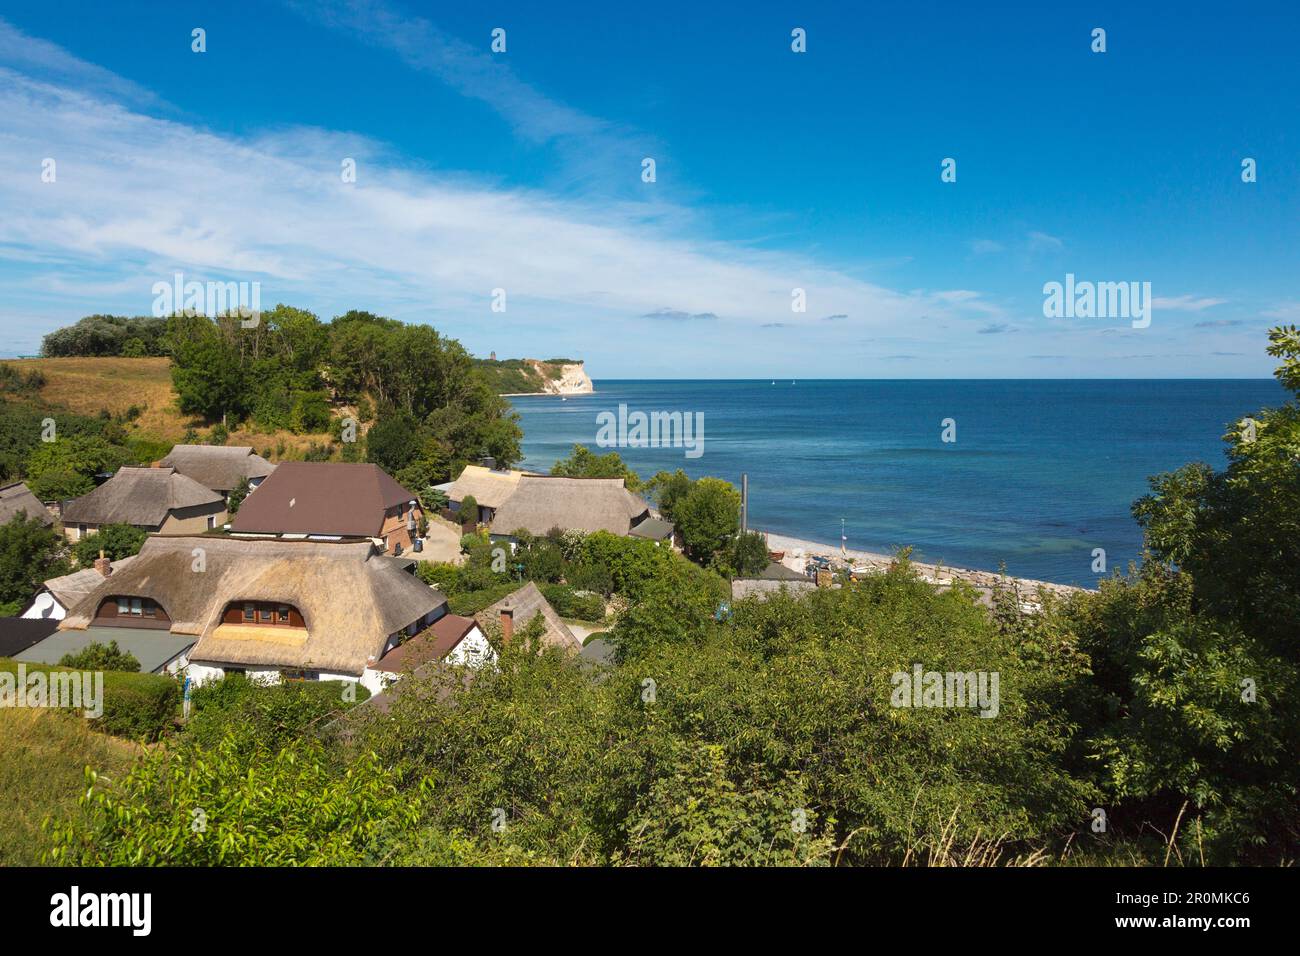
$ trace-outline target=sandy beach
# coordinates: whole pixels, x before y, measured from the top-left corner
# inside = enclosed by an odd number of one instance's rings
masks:
[[[816,556],[830,560],[833,567],[840,568],[846,566],[884,571],[894,559],[890,555],[850,548],[843,551],[837,546],[764,531],[767,538],[769,551],[786,552],[782,564],[802,573],[807,558]],[[914,561],[913,565],[922,579],[938,585],[950,585],[954,579],[963,580],[988,593],[1001,577],[997,572],[965,569]],[[1015,583],[1024,597],[1035,595],[1039,588],[1062,596],[1085,589],[1032,579],[1007,577],[1007,580]]]

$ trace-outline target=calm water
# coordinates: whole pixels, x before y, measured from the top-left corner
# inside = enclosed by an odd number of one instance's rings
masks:
[[[750,474],[750,526],[837,545],[843,517],[849,547],[886,552],[899,545],[913,545],[918,559],[994,571],[1004,561],[1010,574],[1065,583],[1092,584],[1092,549],[1104,547],[1111,567],[1138,557],[1141,534],[1129,511],[1132,501],[1147,490],[1146,477],[1198,459],[1219,468],[1225,463],[1220,437],[1230,424],[1264,406],[1282,404],[1286,393],[1274,380],[906,381],[616,381],[598,381],[593,396],[512,398],[522,420],[526,468],[546,470],[578,442],[596,449],[597,414],[626,402],[630,410],[701,412],[704,417],[704,455],[688,460],[681,448],[619,448],[620,455],[643,477],[681,467],[691,476],[716,475],[739,484],[741,472]],[[956,419],[956,442],[941,442],[941,420]]]

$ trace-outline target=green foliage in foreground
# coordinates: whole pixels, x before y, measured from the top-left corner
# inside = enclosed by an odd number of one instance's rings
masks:
[[[1153,479],[1153,494],[1135,507],[1154,553],[1143,567],[1062,601],[1041,594],[1042,614],[1022,614],[1021,596],[1001,588],[989,613],[963,585],[940,593],[914,575],[904,555],[883,575],[802,596],[736,602],[729,617],[715,615],[720,578],[652,545],[596,534],[574,543],[547,536],[539,547],[559,549],[565,580],[586,579],[630,602],[607,634],[619,651],[616,666],[601,669],[517,642],[501,648],[498,667],[406,678],[385,713],[359,707],[322,729],[319,721],[287,720],[280,736],[240,735],[238,720],[149,757],[125,783],[92,787],[78,813],[51,828],[66,862],[694,864],[888,864],[1084,860],[1118,862],[1290,863],[1300,854],[1300,669],[1295,641],[1296,565],[1273,561],[1291,554],[1299,447],[1294,403],[1258,414],[1255,440],[1233,444],[1224,474],[1195,469]],[[997,716],[985,718],[973,707],[895,707],[893,676],[917,664],[927,671],[998,674]],[[1300,389],[1300,335],[1283,329],[1272,336],[1284,384]],[[219,836],[194,841],[188,815],[196,808],[218,807]],[[1094,809],[1106,810],[1108,833],[1093,833]]]
[[[170,728],[179,714],[180,686],[175,679],[158,675],[106,670],[103,676],[104,714],[90,721],[92,728],[111,735],[137,741],[156,741]],[[69,668],[25,663],[26,673],[65,671]],[[18,662],[0,657],[0,670],[17,675]]]
[[[65,654],[59,661],[59,666],[73,669],[95,671],[140,672],[140,662],[131,653],[121,650],[114,639],[107,644],[99,643],[92,643],[78,652]]]

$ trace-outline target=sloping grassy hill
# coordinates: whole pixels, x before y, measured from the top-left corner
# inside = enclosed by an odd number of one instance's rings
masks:
[[[93,417],[106,408],[113,415],[123,415],[134,405],[141,413],[126,426],[135,435],[171,444],[181,441],[189,428],[195,428],[203,439],[210,429],[198,419],[179,412],[170,374],[170,360],[166,358],[76,357],[2,360],[24,374],[33,369],[40,370],[46,382],[36,395],[28,399],[42,406],[60,408]],[[323,443],[331,440],[326,433],[296,435],[287,431],[261,432],[238,428],[231,432],[227,445],[252,445],[258,452],[284,444],[285,449],[303,450],[313,442]]]
[[[23,708],[2,708],[0,716],[0,795],[0,866],[38,865],[48,844],[40,826],[46,815],[60,816],[74,810],[84,787],[84,767],[89,766],[102,774],[115,775],[124,773],[143,748],[139,745],[92,731],[85,720],[75,716],[48,710]]]

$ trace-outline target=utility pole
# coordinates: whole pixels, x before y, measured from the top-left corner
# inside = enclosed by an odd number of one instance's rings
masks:
[[[748,478],[747,473],[742,473],[741,488],[741,534],[747,533],[748,529],[747,511],[748,507]]]

